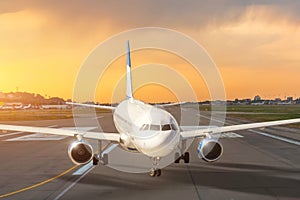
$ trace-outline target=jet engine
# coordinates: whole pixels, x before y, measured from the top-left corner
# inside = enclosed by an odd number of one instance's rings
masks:
[[[217,140],[213,138],[208,138],[201,140],[198,145],[197,152],[198,150],[198,157],[202,159],[207,162],[213,162],[219,159],[221,156],[223,152],[223,148],[221,143]]]
[[[69,157],[72,161],[75,164],[80,165],[88,163],[93,157],[93,149],[91,145],[88,142],[84,141],[73,141],[75,142],[71,143],[68,149],[68,153]]]

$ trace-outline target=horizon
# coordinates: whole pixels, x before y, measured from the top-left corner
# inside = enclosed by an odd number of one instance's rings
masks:
[[[293,101],[300,99],[300,96],[293,97],[294,96],[286,96],[283,98],[277,96],[271,97],[273,98],[264,97],[258,94],[253,97],[238,98],[238,97],[232,99],[218,100],[211,100],[207,99],[196,101],[183,101],[180,103],[196,103],[205,102],[210,101],[208,102],[223,101],[235,101],[236,99],[240,101],[244,100],[248,100],[255,101],[254,99],[257,95],[258,96],[262,99],[259,101],[269,101],[276,100],[276,98],[282,99],[280,100],[282,101],[287,100],[287,98],[291,97],[293,98]],[[65,98],[58,96],[45,96],[41,94],[32,92],[22,91],[16,91],[4,92],[0,90],[0,94],[19,93],[25,93],[37,95],[40,95],[46,99],[57,98],[61,98],[66,102],[70,100],[73,101],[73,99],[71,98]],[[118,102],[99,102],[91,100],[89,101],[83,101],[85,102],[89,102],[97,104],[99,103],[102,104],[111,104],[120,103]],[[176,102],[170,101],[152,102],[148,101],[146,102],[151,104],[154,103],[160,104],[161,102],[162,104],[167,103],[177,103],[178,101]],[[125,98],[124,96],[124,98],[123,101]],[[137,99],[136,97],[135,99]],[[2,103],[1,101],[0,103]]]

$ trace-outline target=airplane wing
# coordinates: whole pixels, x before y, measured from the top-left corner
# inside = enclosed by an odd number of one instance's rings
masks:
[[[218,126],[180,126],[180,129],[182,132],[187,131],[193,131],[201,129],[201,130],[206,129],[206,130],[211,128],[215,128]]]
[[[103,109],[114,110],[115,108],[116,107],[110,106],[99,105],[89,104],[76,103],[72,102],[66,102],[66,104],[71,105],[86,107],[98,108]]]
[[[54,128],[42,127],[21,126],[15,125],[8,125],[0,124],[0,130],[16,131],[27,132],[36,133],[36,132],[40,133],[51,134],[60,135],[80,137],[88,139],[104,140],[120,142],[120,135],[117,133],[113,133],[95,132],[87,131],[87,132],[72,130],[67,130]]]
[[[296,123],[300,123],[300,118],[296,119],[282,120],[275,121],[263,122],[244,124],[234,125],[220,127],[216,127],[200,128],[193,130],[185,130],[187,131],[182,130],[181,133],[182,138],[187,139],[187,138],[204,137],[208,134],[212,136],[215,134],[227,132],[231,131],[246,130],[246,129],[261,128],[271,126],[282,125]]]

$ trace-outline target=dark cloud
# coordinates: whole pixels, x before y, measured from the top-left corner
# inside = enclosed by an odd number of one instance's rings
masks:
[[[166,0],[162,1],[158,0],[145,1],[137,0],[125,0],[107,1],[91,0],[87,1],[81,0],[70,1],[48,0],[41,1],[39,0],[30,0],[26,1],[18,0],[13,1],[0,1],[0,13],[14,12],[26,9],[36,10],[50,15],[57,20],[64,23],[76,23],[79,21],[86,21],[86,23],[94,25],[105,21],[124,28],[146,26],[182,27],[197,28],[212,24],[219,25],[225,23],[231,23],[237,21],[249,6],[258,5],[267,5],[276,7],[280,15],[288,15],[290,20],[300,21],[300,5],[299,1],[293,0],[284,1],[272,0],[265,1],[233,0],[215,0],[209,1],[187,0]]]

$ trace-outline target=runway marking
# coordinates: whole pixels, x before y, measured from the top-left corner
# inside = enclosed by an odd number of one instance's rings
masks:
[[[102,157],[104,154],[109,154],[112,150],[118,146],[120,145],[118,144],[111,144],[108,148],[101,153]]]
[[[92,167],[77,179],[76,180],[75,182],[74,182],[59,194],[58,193],[58,197],[57,195],[55,199],[54,197],[54,200],[58,200],[59,199],[67,192],[71,189],[83,178],[93,169],[94,169],[95,166],[92,166]]]
[[[83,174],[93,166],[93,161],[90,161],[90,162],[86,164],[73,173],[72,175],[82,175]]]
[[[8,197],[9,196],[23,192],[34,188],[38,187],[55,180],[61,177],[78,167],[77,165],[76,165],[72,167],[60,174],[54,177],[44,181],[28,187],[12,192],[6,194],[0,195],[0,198]]]
[[[203,117],[207,119],[210,119],[217,122],[224,123],[227,121],[225,120],[226,121],[219,120],[209,117],[199,114],[197,114],[198,116]]]
[[[221,138],[243,138],[244,136],[238,134],[233,132],[225,132],[227,133],[222,133],[214,134],[214,137]]]
[[[2,134],[1,133],[0,137],[4,137],[14,135],[21,134],[25,132],[12,132],[14,133]]]
[[[300,142],[295,140],[293,140],[286,138],[274,135],[259,131],[254,130],[250,130],[248,131],[252,132],[268,137],[279,140],[292,144],[300,146]]]

